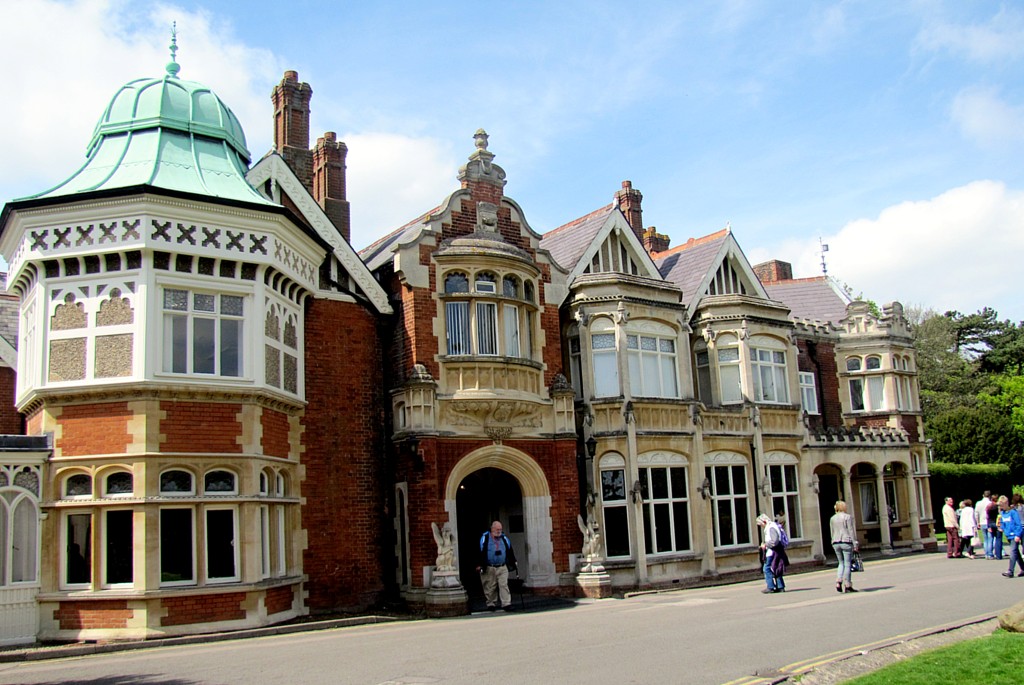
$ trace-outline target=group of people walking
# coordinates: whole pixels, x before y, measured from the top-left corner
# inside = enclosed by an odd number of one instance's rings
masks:
[[[976,558],[974,552],[974,537],[983,536],[983,551],[986,559],[1003,560],[1004,549],[1008,548],[1009,558],[1009,569],[1001,575],[1014,578],[1015,567],[1020,567],[1019,577],[1024,577],[1024,553],[1021,548],[1022,521],[1024,521],[1024,503],[1020,494],[1015,494],[1011,497],[993,495],[990,491],[986,491],[976,505],[969,499],[961,501],[958,508],[954,508],[954,498],[946,497],[942,513],[947,542],[947,558]]]

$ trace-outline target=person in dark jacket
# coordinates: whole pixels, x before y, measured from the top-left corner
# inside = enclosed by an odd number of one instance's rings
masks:
[[[485,532],[481,537],[479,563],[477,569],[480,573],[487,606],[490,611],[497,611],[500,599],[500,607],[506,611],[511,611],[511,596],[508,584],[509,570],[518,570],[514,551],[510,542],[503,532],[502,522],[496,520],[492,524],[489,532]]]

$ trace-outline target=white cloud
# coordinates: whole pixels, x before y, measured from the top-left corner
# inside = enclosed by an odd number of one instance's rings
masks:
[[[951,107],[951,117],[966,137],[985,145],[997,146],[1010,141],[1024,141],[1024,106],[1011,105],[1000,98],[997,89],[985,87],[972,87],[960,91],[955,98]]]
[[[81,0],[70,2],[51,0],[5,0],[0,6],[0,62],[6,65],[7,98],[0,112],[0,149],[4,149],[5,163],[0,169],[0,193],[5,199],[40,192],[63,180],[81,165],[94,125],[117,88],[135,78],[160,76],[170,56],[168,49],[172,21],[178,21],[180,78],[199,81],[210,87],[234,110],[249,135],[248,144],[255,158],[260,156],[270,147],[270,124],[264,125],[265,135],[252,136],[256,122],[270,122],[269,86],[284,72],[270,51],[250,48],[234,37],[231,27],[205,12],[190,12],[171,5],[142,6],[111,0]]]
[[[958,25],[941,21],[929,23],[922,29],[917,38],[917,45],[930,51],[946,51],[974,62],[983,63],[994,63],[1018,58],[1024,55],[1024,14],[1016,8],[1004,6],[987,21],[989,22],[970,25]]]
[[[997,310],[1002,318],[1024,320],[1024,305],[1019,296],[1020,259],[1024,252],[1024,190],[1009,189],[1001,182],[977,181],[924,201],[906,202],[884,209],[877,218],[855,220],[824,240],[830,246],[827,256],[830,275],[880,304],[897,299],[905,304],[920,304],[941,311],[952,309],[972,312],[989,305]],[[804,244],[794,262],[794,275],[798,277],[821,273],[817,241]]]
[[[347,195],[351,203],[352,229],[351,244],[359,250],[392,230],[401,226],[434,207],[459,186],[456,176],[459,165],[451,148],[446,142],[428,138],[417,138],[385,133],[348,134],[344,139],[349,149],[347,160]]]

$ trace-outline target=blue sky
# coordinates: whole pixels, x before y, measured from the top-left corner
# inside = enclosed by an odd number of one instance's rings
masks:
[[[797,277],[820,274],[819,238],[829,244],[829,274],[872,300],[967,312],[993,305],[1005,319],[1024,320],[1017,282],[1024,248],[1024,8],[1015,2],[637,2],[525,2],[496,4],[459,2],[176,2],[6,0],[0,7],[0,58],[7,67],[8,96],[0,118],[5,163],[0,171],[0,199],[40,192],[71,174],[80,162],[94,124],[113,91],[128,79],[162,74],[171,20],[178,21],[181,75],[212,87],[240,117],[255,159],[271,148],[270,90],[290,68],[313,86],[312,135],[334,130],[348,145],[354,246],[358,248],[439,203],[452,189],[479,126],[490,133],[490,149],[509,177],[505,193],[520,202],[533,229],[542,233],[607,203],[626,178],[644,194],[644,220],[677,243],[730,226],[753,263],[774,257],[792,262]]]

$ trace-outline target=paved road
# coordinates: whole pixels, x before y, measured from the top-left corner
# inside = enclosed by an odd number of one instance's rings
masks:
[[[1024,598],[1024,578],[1002,579],[1005,562],[978,560],[947,560],[942,554],[930,554],[868,562],[866,572],[853,575],[858,594],[842,595],[834,591],[834,570],[789,576],[786,594],[762,595],[760,582],[581,603],[569,608],[538,613],[476,615],[464,618],[374,625],[292,635],[146,650],[34,663],[0,664],[0,683],[62,683],[66,685],[184,685],[194,683],[352,683],[364,685],[459,683],[717,683],[754,681],[753,674],[767,674],[899,636],[997,613]]]

